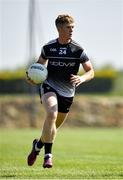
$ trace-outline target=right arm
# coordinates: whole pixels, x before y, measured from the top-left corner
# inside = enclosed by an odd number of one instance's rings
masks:
[[[44,65],[48,64],[47,63],[47,59],[42,58],[42,56],[40,54],[38,61],[36,62]]]

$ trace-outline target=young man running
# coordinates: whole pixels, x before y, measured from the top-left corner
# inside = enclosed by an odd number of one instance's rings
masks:
[[[43,64],[47,64],[48,73],[48,77],[41,86],[40,89],[41,100],[44,107],[46,111],[46,118],[43,125],[41,137],[38,139],[34,139],[31,152],[28,156],[27,161],[29,166],[33,165],[42,147],[44,147],[44,157],[43,168],[50,168],[53,166],[52,157],[52,149],[54,141],[56,136],[57,130],[66,118],[68,114],[70,107],[72,103],[75,92],[75,88],[80,85],[80,84],[90,80],[94,77],[94,71],[91,63],[83,48],[78,44],[72,40],[72,36],[74,25],[74,20],[71,16],[62,14],[58,16],[55,21],[56,27],[58,31],[58,38],[51,41],[42,47],[41,54],[37,62]],[[79,67],[81,63],[85,72],[82,76],[77,75]]]

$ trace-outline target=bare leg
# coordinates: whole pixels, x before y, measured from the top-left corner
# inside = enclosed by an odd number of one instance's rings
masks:
[[[29,167],[30,166],[32,166],[36,160],[37,156],[39,153],[41,148],[44,146],[45,153],[44,158],[43,167],[46,168],[50,168],[53,166],[52,161],[52,146],[55,139],[56,133],[57,132],[56,128],[59,128],[63,122],[66,118],[68,113],[63,113],[59,112],[58,114],[58,104],[56,94],[53,92],[48,92],[42,96],[42,102],[45,108],[46,112],[46,119],[45,119],[43,128],[41,138],[38,142],[36,139],[33,142],[33,146],[30,154],[29,154],[27,159]]]
[[[46,112],[46,118],[44,122],[42,133],[41,140],[46,143],[52,143],[54,141],[56,134],[56,124],[55,124],[57,117],[58,113],[58,109],[57,98],[54,92],[49,92],[45,94],[42,97],[42,102],[45,108]]]
[[[66,119],[68,115],[68,113],[64,113],[58,112],[58,114],[56,122],[56,128],[58,129],[63,123]]]

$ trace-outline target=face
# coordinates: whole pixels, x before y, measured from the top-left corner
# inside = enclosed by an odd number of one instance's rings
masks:
[[[73,23],[69,23],[65,24],[62,26],[58,28],[59,36],[67,39],[71,39],[73,31],[74,25]]]

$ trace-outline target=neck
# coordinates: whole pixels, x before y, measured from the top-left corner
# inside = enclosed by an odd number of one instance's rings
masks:
[[[68,39],[59,37],[58,40],[59,43],[62,44],[68,44],[71,40],[72,39]]]

